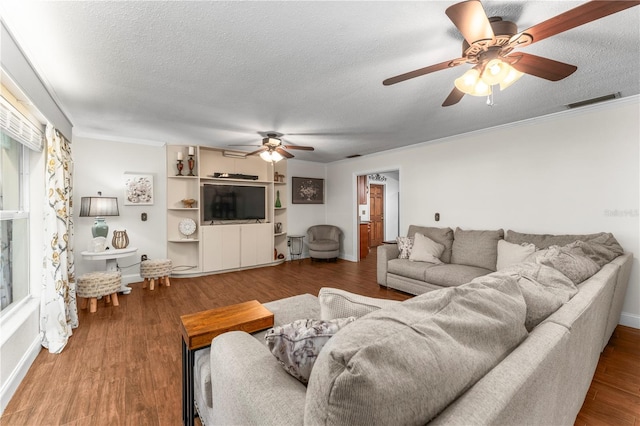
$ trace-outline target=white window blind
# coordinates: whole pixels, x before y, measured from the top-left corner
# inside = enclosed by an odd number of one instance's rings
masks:
[[[33,124],[9,102],[4,97],[0,96],[0,128],[17,141],[31,149],[37,151],[42,151],[43,147],[44,135],[42,130]]]

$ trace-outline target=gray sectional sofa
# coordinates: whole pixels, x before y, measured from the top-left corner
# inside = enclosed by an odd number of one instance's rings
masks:
[[[196,352],[196,405],[204,425],[223,424],[307,425],[326,424],[428,424],[432,425],[509,424],[572,425],[586,395],[601,352],[618,322],[632,263],[631,254],[618,255],[612,260],[604,262],[602,253],[592,251],[589,256],[600,262],[597,272],[577,285],[569,278],[575,271],[557,263],[558,270],[544,264],[549,258],[544,256],[497,271],[481,275],[462,285],[445,287],[399,302],[368,298],[337,290],[323,289],[318,297],[306,294],[264,304],[274,313],[276,327],[303,318],[329,319],[354,316],[358,318],[331,337],[317,356],[307,386],[286,371],[265,344],[265,333],[228,332],[213,339],[211,348]],[[513,242],[524,234],[513,233]],[[551,239],[541,236],[540,244]]]

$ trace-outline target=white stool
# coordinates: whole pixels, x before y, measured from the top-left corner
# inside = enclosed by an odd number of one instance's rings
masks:
[[[113,306],[119,306],[117,293],[121,287],[121,273],[118,271],[100,271],[84,274],[77,279],[76,291],[76,295],[82,298],[81,309],[86,309],[87,305],[87,300],[90,300],[90,312],[94,314],[97,310],[97,298],[105,296],[106,305],[113,301]]]
[[[150,284],[149,286],[150,290],[154,290],[154,282],[156,278],[160,284],[164,283],[166,286],[170,286],[169,276],[172,269],[172,261],[169,259],[152,259],[148,260],[142,261],[140,265],[140,276],[144,279],[143,284],[143,288],[147,288],[147,283],[150,279]]]

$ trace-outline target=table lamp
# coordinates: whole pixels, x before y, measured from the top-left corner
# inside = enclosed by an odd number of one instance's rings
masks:
[[[109,228],[105,220],[105,216],[119,216],[117,197],[100,197],[101,193],[98,192],[99,197],[82,197],[81,200],[80,217],[95,217],[95,221],[91,231],[94,238],[99,237],[107,237]]]

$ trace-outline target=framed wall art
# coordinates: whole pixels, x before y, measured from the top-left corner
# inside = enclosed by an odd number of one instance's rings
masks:
[[[324,179],[300,177],[292,177],[292,204],[324,204]]]
[[[154,205],[154,187],[153,174],[124,173],[124,205]]]

